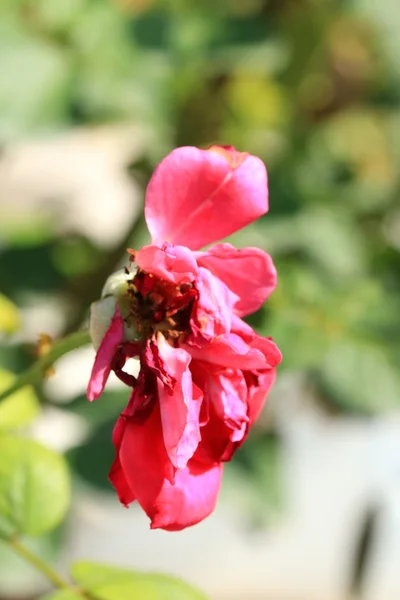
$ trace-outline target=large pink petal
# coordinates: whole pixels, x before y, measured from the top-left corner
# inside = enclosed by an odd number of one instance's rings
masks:
[[[191,357],[184,349],[171,347],[163,336],[159,336],[158,341],[159,354],[167,368],[169,373],[176,381],[172,392],[158,379],[158,394],[160,406],[163,435],[166,450],[172,463],[176,468],[181,469],[185,467],[188,461],[193,455],[200,440],[199,416],[202,400],[201,391],[193,385],[191,373],[189,369]]]
[[[198,267],[192,252],[187,248],[183,246],[168,244],[164,244],[161,248],[153,245],[143,247],[136,253],[135,260],[136,264],[143,270],[167,281],[175,283],[192,282],[196,277],[198,273]]]
[[[116,491],[118,495],[119,500],[126,508],[130,504],[135,501],[135,498],[128,482],[126,478],[120,462],[119,457],[116,457],[110,470],[109,475],[109,479],[111,483]]]
[[[117,492],[120,502],[126,506],[135,500],[133,493],[125,476],[119,457],[119,449],[124,433],[127,420],[120,416],[118,419],[113,431],[113,443],[117,450],[116,457],[111,468],[109,475],[109,479],[113,486]]]
[[[110,373],[112,366],[112,361],[118,346],[122,343],[124,335],[124,322],[117,305],[116,311],[109,327],[103,338],[96,355],[89,382],[87,392],[87,397],[90,402],[96,399],[101,395]]]
[[[174,150],[160,163],[153,175],[147,188],[145,210],[145,218],[154,244],[161,245],[166,241],[183,245],[195,250],[227,236],[255,220],[268,211],[268,200],[267,176],[264,164],[259,158],[232,150],[219,147],[203,150],[193,147],[182,147]]]
[[[120,464],[133,495],[152,521],[151,527],[172,530],[179,530],[198,522],[210,514],[215,506],[220,485],[222,470],[220,466],[207,467],[192,460],[185,469],[176,471],[174,483],[170,482],[167,477],[171,465],[163,441],[160,414],[157,405],[149,418],[142,424],[127,420],[119,451]]]
[[[132,494],[149,516],[152,516],[153,508],[153,503],[158,496],[167,478],[173,480],[172,466],[167,455],[163,441],[160,414],[158,407],[156,405],[151,414],[143,423],[121,416],[120,420],[124,420],[124,428],[119,445],[115,443],[120,466],[124,476],[124,480],[127,484]],[[112,480],[113,485],[119,482]],[[112,475],[111,471],[110,480]]]
[[[220,488],[223,466],[219,464],[209,467],[192,460],[185,469],[177,471],[174,486],[165,480],[163,488],[157,499],[151,525],[152,530],[159,528],[171,531],[178,531],[199,522],[211,514],[215,508]]]
[[[218,336],[209,343],[200,348],[187,344],[183,347],[192,355],[192,358],[213,364],[236,369],[263,369],[268,367],[275,366],[276,357],[275,352],[275,346],[273,342],[266,340],[274,350],[270,352],[268,357],[259,349],[250,347],[239,335],[232,333]],[[272,360],[274,364],[269,364],[268,359]]]
[[[271,258],[267,253],[260,249],[251,247],[236,249],[229,243],[215,245],[206,252],[197,252],[198,265],[205,267],[221,280],[240,298],[235,307],[235,312],[242,316],[252,313],[258,310],[275,288],[277,283],[277,274]]]

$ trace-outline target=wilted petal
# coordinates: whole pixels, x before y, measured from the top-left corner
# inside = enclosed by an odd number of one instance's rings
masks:
[[[227,236],[255,220],[268,211],[267,175],[264,164],[259,158],[233,150],[215,147],[208,150],[203,150],[193,147],[182,147],[174,150],[159,164],[149,183],[146,194],[145,213],[146,221],[154,244],[160,245],[167,241],[183,245],[195,250]]]
[[[225,369],[224,371],[213,374],[209,378],[207,388],[207,393],[218,417],[222,421],[231,429],[231,433],[230,437],[231,441],[238,441],[242,439],[248,422],[247,407],[247,386],[242,372],[238,369]]]
[[[185,350],[171,347],[162,335],[158,337],[158,347],[159,353],[170,374],[176,381],[172,392],[158,379],[158,394],[160,406],[163,435],[166,450],[173,465],[179,469],[184,468],[196,449],[200,440],[199,416],[202,399],[201,391],[193,384],[189,365],[191,357]]]
[[[201,267],[199,270],[199,276],[196,281],[196,285],[199,295],[195,302],[191,322],[191,327],[193,334],[192,341],[195,343],[211,340],[216,336],[230,331],[233,308],[238,298],[223,282],[216,277],[207,269]]]
[[[266,366],[270,368],[275,367],[281,363],[282,359],[282,355],[279,349],[271,338],[261,336],[254,331],[250,326],[236,315],[232,315],[232,332],[240,336],[250,348],[259,350],[264,356],[266,360]]]
[[[196,253],[199,266],[207,268],[230,288],[239,298],[235,306],[235,312],[240,315],[250,314],[259,309],[275,288],[277,283],[277,273],[270,256],[261,249],[250,247],[239,249],[234,248],[231,244],[225,243],[216,245],[205,252]]]
[[[202,422],[201,435],[201,441],[194,456],[195,459],[205,464],[212,464],[230,460],[239,443],[243,440],[247,432],[249,419],[247,414],[248,408],[247,404],[248,392],[246,381],[242,372],[238,369],[223,369],[217,366],[192,360],[191,367],[194,379],[204,391],[204,397],[202,411],[206,417]]]
[[[104,388],[110,373],[112,366],[112,361],[118,346],[122,343],[124,335],[124,322],[117,306],[114,316],[109,327],[104,336],[97,352],[94,364],[92,370],[87,391],[87,396],[88,400],[92,401],[98,398],[101,394]]]
[[[177,283],[192,282],[198,274],[198,267],[193,254],[189,249],[183,246],[168,244],[164,244],[161,248],[157,246],[152,245],[144,247],[135,254],[135,263],[144,271],[169,282]]]
[[[204,347],[199,348],[195,346],[189,345],[184,346],[194,359],[225,367],[236,369],[262,369],[269,366],[265,356],[259,349],[250,347],[239,335],[232,333],[218,336]]]
[[[265,369],[244,371],[248,392],[247,400],[250,425],[257,419],[263,407],[268,394],[276,378],[276,371],[275,367],[280,364],[282,357],[281,352],[270,338],[265,338],[257,334],[248,324],[243,321],[238,316],[234,315],[232,319],[232,330],[239,334],[245,341],[250,346],[257,349],[264,354],[267,363],[269,367]]]

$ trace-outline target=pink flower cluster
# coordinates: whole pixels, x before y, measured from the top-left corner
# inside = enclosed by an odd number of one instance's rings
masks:
[[[130,267],[126,269],[125,286],[115,296],[115,311],[98,349],[88,388],[88,400],[100,397],[111,370],[132,389],[128,404],[116,423],[113,435],[116,457],[110,472],[110,479],[122,503],[127,505],[136,500],[151,519],[151,528],[179,530],[199,522],[214,510],[220,486],[223,463],[231,459],[236,449],[244,442],[251,426],[257,418],[275,378],[275,367],[281,362],[281,354],[272,340],[258,335],[241,318],[258,309],[276,287],[276,271],[269,255],[255,247],[238,249],[227,243],[219,243],[204,251],[199,249],[227,236],[257,219],[268,211],[267,173],[261,159],[231,148],[214,146],[207,150],[190,147],[177,148],[161,162],[153,175],[146,193],[145,216],[152,243],[136,252],[130,251]],[[135,357],[140,361],[140,372],[134,377],[124,369],[128,360]]]

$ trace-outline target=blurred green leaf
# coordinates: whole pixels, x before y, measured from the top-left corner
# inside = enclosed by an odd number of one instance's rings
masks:
[[[336,343],[324,357],[321,374],[322,382],[328,391],[337,401],[338,405],[349,410],[357,410],[370,413],[398,409],[400,402],[400,379],[395,365],[391,363],[387,355],[382,348],[366,343],[350,340]]]
[[[10,245],[1,255],[0,268],[0,279],[7,294],[30,291],[47,293],[61,287],[64,280],[57,271],[51,259],[51,251],[53,247],[53,243],[43,242],[39,245],[34,244],[21,247],[19,244],[14,246]]]
[[[12,301],[7,298],[7,297],[0,293],[0,333],[4,333],[9,334],[13,333],[19,329],[21,325],[21,321],[19,313],[17,308]]]
[[[71,574],[80,586],[99,600],[154,600],[206,600],[204,595],[179,579],[159,574],[146,574],[89,562],[80,562],[74,564],[71,569]]]
[[[365,269],[366,255],[363,240],[355,223],[351,222],[345,215],[325,207],[312,210],[303,211],[298,225],[302,233],[302,245],[311,258],[334,276],[348,277],[360,274]]]
[[[71,27],[78,18],[87,3],[87,0],[58,0],[57,4],[43,0],[23,0],[26,14],[30,15],[31,21],[44,32],[55,32],[59,33],[63,31],[68,31],[68,28]]]
[[[23,438],[0,436],[0,530],[3,535],[8,536],[23,534],[30,535],[40,535],[54,528],[65,516],[69,504],[70,494],[70,485],[68,469],[63,457],[31,440]]]
[[[28,219],[26,213],[24,216],[20,215],[14,215],[10,218],[7,214],[7,207],[4,212],[0,213],[0,235],[6,244],[15,248],[26,248],[37,247],[51,241],[54,235],[53,233],[54,223],[49,215],[44,213],[39,214],[31,211]]]
[[[399,59],[400,51],[400,41],[397,27],[400,17],[400,6],[396,0],[381,0],[378,4],[370,0],[353,0],[354,8],[379,27],[382,39],[381,43],[384,45],[387,50],[393,66],[400,75],[400,63]]]
[[[0,431],[23,426],[31,422],[37,415],[39,411],[39,403],[32,387],[27,386],[23,388],[18,392],[8,397],[0,403]],[[0,369],[0,392],[6,389],[14,383],[16,376],[10,372]]]
[[[52,260],[58,271],[67,277],[73,277],[85,275],[95,269],[101,257],[97,249],[85,238],[74,237],[70,237],[62,240],[57,244],[55,244],[52,253]]]
[[[14,28],[11,24],[3,23],[0,27],[0,51],[2,58],[0,65],[0,137],[7,140],[28,132],[48,130],[52,126],[61,126],[65,119],[70,73],[69,56],[61,49],[53,45],[46,40],[27,35],[22,29]]]
[[[245,74],[239,72],[231,81],[227,91],[229,106],[233,113],[233,117],[240,120],[242,124],[255,127],[266,126],[272,127],[287,121],[287,114],[288,108],[286,95],[277,82],[271,79],[262,78],[257,74],[253,75]]]
[[[84,118],[97,121],[112,120],[124,118],[134,119],[138,123],[145,123],[153,127],[157,125],[162,128],[169,97],[164,83],[170,80],[171,72],[169,66],[168,55],[164,52],[140,52],[136,40],[130,36],[129,27],[123,11],[119,10],[116,2],[89,2],[72,27],[71,35],[78,51],[80,59],[76,73],[75,100]]]
[[[40,599],[41,600],[82,600],[82,594],[77,592],[76,593],[72,590],[60,590],[45,596]]]

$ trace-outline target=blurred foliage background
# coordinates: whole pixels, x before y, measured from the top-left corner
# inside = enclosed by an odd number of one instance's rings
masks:
[[[12,151],[26,141],[56,139],[71,130],[97,132],[138,125],[147,132],[143,143],[125,163],[126,173],[144,189],[153,167],[172,148],[179,145],[230,144],[261,157],[269,168],[270,214],[232,238],[236,245],[258,245],[272,254],[278,269],[280,284],[268,304],[250,320],[260,333],[274,337],[285,356],[280,373],[300,371],[316,403],[331,415],[348,413],[366,416],[399,407],[400,381],[396,368],[400,359],[400,210],[399,197],[400,113],[400,4],[394,0],[161,0],[0,0],[0,169],[12,169]],[[33,212],[22,205],[12,211],[13,199],[3,196],[0,211],[0,326],[3,332],[0,365],[16,373],[32,361],[32,339],[21,330],[17,305],[26,323],[25,307],[50,300],[61,315],[59,337],[84,325],[90,303],[98,297],[107,275],[121,264],[126,246],[138,247],[147,237],[139,209],[122,233],[110,242],[94,239],[72,225],[60,231],[61,212],[48,211],[39,203]],[[70,451],[70,460],[77,472],[96,485],[107,486],[106,474],[113,455],[110,438],[112,423],[126,400],[124,392],[108,391],[94,415],[81,394],[63,408],[85,418],[90,431],[83,445]],[[251,477],[274,497],[279,440],[272,420],[265,420],[234,461],[240,477]],[[35,391],[43,405],[54,403],[43,386]],[[58,207],[57,189],[47,193],[45,183],[43,194]],[[113,203],[112,194],[101,196],[101,202]]]

